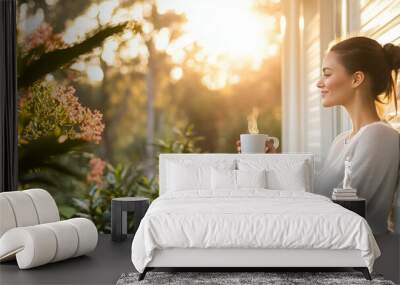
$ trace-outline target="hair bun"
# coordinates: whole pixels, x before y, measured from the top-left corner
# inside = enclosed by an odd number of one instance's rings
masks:
[[[390,64],[391,68],[391,69],[396,70],[400,69],[400,46],[397,46],[391,43],[388,43],[383,46],[383,48],[384,52]]]

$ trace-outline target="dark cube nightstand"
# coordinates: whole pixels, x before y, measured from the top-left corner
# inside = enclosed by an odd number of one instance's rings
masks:
[[[366,217],[366,199],[360,198],[356,198],[358,199],[346,200],[340,200],[332,199],[333,202],[338,204],[347,209],[352,211],[356,213],[364,218]]]
[[[111,206],[111,235],[113,241],[122,241],[126,239],[127,235],[127,212],[134,212],[134,230],[133,235],[136,231],[149,206],[149,199],[141,197],[122,197],[120,198],[113,198]]]

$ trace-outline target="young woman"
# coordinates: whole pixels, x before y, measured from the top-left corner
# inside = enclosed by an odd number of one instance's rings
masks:
[[[347,156],[352,162],[352,187],[357,189],[358,196],[367,199],[367,214],[366,218],[374,233],[385,233],[388,229],[388,219],[390,210],[392,206],[399,177],[400,163],[400,134],[380,117],[380,105],[393,103],[397,113],[396,92],[396,84],[397,74],[400,67],[400,47],[389,43],[382,46],[375,40],[365,37],[352,37],[334,45],[325,56],[322,69],[323,75],[316,85],[321,90],[321,102],[324,107],[343,106],[350,116],[352,123],[352,129],[339,134],[333,141],[326,158],[316,176],[314,187],[315,193],[330,197],[334,187],[342,187],[344,172],[344,162]],[[277,152],[272,146],[272,142],[267,142],[266,152]],[[236,144],[240,151],[240,143]]]

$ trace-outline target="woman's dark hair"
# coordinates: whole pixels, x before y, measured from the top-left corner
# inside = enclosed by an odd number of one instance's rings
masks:
[[[386,103],[390,103],[393,99],[397,116],[397,112],[396,87],[398,72],[400,68],[400,47],[389,43],[382,46],[377,41],[367,37],[351,37],[336,44],[329,49],[338,55],[340,61],[349,73],[352,74],[360,70],[370,77],[372,92],[374,99],[380,103],[385,104],[380,98],[380,96],[383,92]]]

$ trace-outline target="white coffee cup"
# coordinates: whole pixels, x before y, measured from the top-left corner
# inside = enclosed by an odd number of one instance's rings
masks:
[[[266,141],[271,139],[274,141],[273,145],[276,150],[279,146],[279,139],[275,137],[271,137],[266,134],[242,134],[240,135],[241,149],[241,153],[265,153]]]

